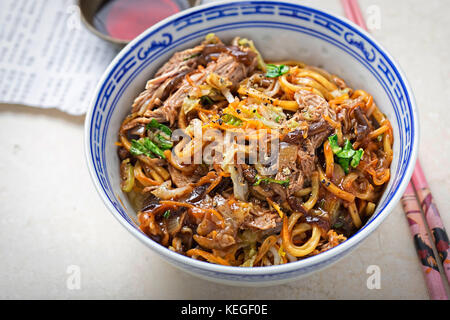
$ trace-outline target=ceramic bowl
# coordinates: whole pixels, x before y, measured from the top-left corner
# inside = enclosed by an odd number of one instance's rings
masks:
[[[416,160],[419,139],[417,113],[414,98],[407,80],[397,64],[381,45],[366,32],[349,21],[333,14],[292,2],[272,1],[227,1],[204,5],[187,10],[165,19],[147,30],[126,46],[111,63],[98,84],[85,122],[85,149],[89,171],[98,193],[115,218],[132,234],[169,263],[193,275],[221,283],[259,286],[285,282],[316,271],[330,265],[347,254],[372,233],[395,207],[408,183]],[[265,59],[272,60],[296,59],[325,69],[342,77],[350,87],[365,90],[372,94],[377,104],[390,120],[394,130],[394,154],[391,170],[391,179],[373,216],[357,233],[341,244],[321,254],[296,262],[278,266],[250,268],[221,266],[192,259],[176,253],[153,241],[140,231],[135,222],[136,214],[120,187],[119,162],[114,142],[117,141],[119,125],[130,110],[133,99],[142,91],[147,80],[151,78],[158,68],[176,52],[196,45],[211,31],[225,41],[229,41],[236,36],[246,37],[253,40]]]

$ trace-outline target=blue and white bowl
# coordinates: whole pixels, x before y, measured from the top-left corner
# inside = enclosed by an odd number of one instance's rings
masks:
[[[415,101],[409,85],[403,73],[383,47],[362,29],[347,20],[326,12],[286,1],[228,1],[196,7],[169,17],[145,31],[123,49],[109,66],[98,84],[85,122],[85,146],[88,167],[96,188],[107,207],[119,222],[136,237],[174,266],[194,275],[218,282],[242,285],[266,285],[285,282],[318,270],[330,265],[347,254],[372,233],[394,208],[408,184],[416,160],[419,137],[418,121]],[[325,69],[342,77],[351,88],[363,89],[372,94],[378,106],[391,121],[394,133],[394,158],[391,168],[391,180],[373,216],[363,228],[345,242],[321,254],[297,262],[284,265],[258,268],[227,267],[195,260],[173,252],[148,238],[134,222],[136,214],[120,187],[119,164],[115,143],[121,122],[130,111],[132,101],[143,89],[147,80],[151,78],[158,68],[176,52],[196,45],[211,31],[228,42],[235,36],[247,37],[253,40],[265,59],[272,60],[296,59]]]

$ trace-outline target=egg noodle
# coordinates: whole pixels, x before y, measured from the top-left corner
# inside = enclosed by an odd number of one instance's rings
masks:
[[[175,54],[147,83],[145,90],[135,99],[131,112],[122,123],[117,144],[120,161],[121,186],[138,212],[137,216],[140,229],[152,239],[174,251],[192,258],[222,265],[252,267],[283,264],[318,254],[338,245],[357,231],[372,215],[390,177],[390,166],[393,155],[393,132],[390,122],[379,109],[370,94],[363,90],[352,90],[342,79],[323,70],[296,60],[265,62],[251,39],[236,38],[227,46],[216,36],[210,33],[200,45]]]

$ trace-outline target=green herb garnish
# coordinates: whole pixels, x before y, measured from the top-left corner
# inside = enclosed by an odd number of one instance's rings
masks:
[[[156,119],[152,119],[146,126],[146,130],[155,130],[157,131],[149,134],[151,140],[145,137],[142,142],[143,142],[144,146],[153,153],[161,157],[161,158],[165,158],[164,153],[163,155],[163,150],[171,149],[173,147],[173,143],[169,140],[172,133],[171,129],[167,126],[159,123]]]
[[[154,155],[144,146],[143,142],[133,139],[131,142],[131,144],[130,151],[132,155],[137,156],[142,155],[146,155],[150,157],[154,158]]]
[[[332,225],[333,230],[334,229],[338,229],[342,227],[343,227],[344,223],[341,221],[337,221],[336,223]]]
[[[164,212],[163,217],[166,219],[168,219],[171,213],[171,212],[172,211],[168,210]]]
[[[205,96],[200,97],[200,104],[203,106],[210,106],[214,104],[214,102],[209,96],[203,95]]]
[[[355,153],[351,161],[351,166],[355,168],[358,166],[361,159],[364,153],[363,149],[360,148],[359,150],[355,151]]]
[[[359,164],[364,152],[361,148],[358,150],[354,150],[351,143],[348,139],[345,140],[344,147],[340,147],[338,143],[338,139],[336,133],[328,138],[329,143],[332,150],[338,159],[338,162],[346,173],[350,172],[349,171],[349,166],[356,168]]]
[[[229,114],[225,114],[222,116],[222,120],[227,124],[235,126],[240,126],[242,124],[242,120],[237,117],[234,116]]]
[[[152,141],[148,138],[144,138],[144,145],[148,150],[157,155],[161,158],[164,159],[166,158],[162,150]]]
[[[164,159],[166,158],[162,150],[152,141],[147,137],[146,137],[139,140],[132,139],[130,151],[133,156],[144,155],[154,158],[155,156],[156,155]]]
[[[255,177],[257,181],[252,185],[256,186],[263,182],[269,183],[270,182],[279,184],[285,186],[289,185],[290,180],[289,179],[283,180],[278,180],[268,177],[262,177],[258,175]]]
[[[341,166],[345,173],[348,173],[349,171],[349,161],[350,163],[349,159],[343,158],[339,158],[338,156],[338,162],[340,166]]]
[[[338,143],[338,139],[337,134],[335,134],[333,135],[328,137],[328,140],[333,153],[335,154],[342,150]]]
[[[336,155],[340,158],[351,159],[355,153],[355,151],[352,147],[352,146],[351,142],[347,139],[346,138],[343,149],[336,153]]]
[[[281,65],[267,64],[266,67],[267,72],[266,72],[265,76],[269,78],[273,78],[278,77],[288,72],[289,71],[289,67],[285,65]]]
[[[164,150],[167,150],[172,148],[173,146],[173,142],[169,140],[168,140],[162,136],[162,135],[158,133],[155,138],[154,142],[161,148]]]
[[[170,128],[165,125],[159,123],[156,119],[153,119],[147,124],[146,129],[148,129],[153,128],[158,129],[165,133],[169,136],[171,136],[172,132]]]
[[[195,54],[194,54],[190,56],[183,59],[183,61],[186,61],[190,59],[194,58],[201,55],[199,54],[201,53],[197,53]]]

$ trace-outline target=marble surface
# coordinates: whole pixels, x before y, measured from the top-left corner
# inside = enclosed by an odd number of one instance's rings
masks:
[[[83,147],[83,117],[72,117],[55,110],[41,110],[15,105],[0,105],[0,145],[2,152],[0,170],[0,298],[93,299],[320,299],[428,299],[428,294],[404,215],[400,204],[377,230],[352,253],[329,268],[297,281],[266,289],[230,287],[204,281],[185,274],[166,263],[121,227],[104,206],[93,187],[85,163]],[[448,196],[450,187],[450,172],[448,168],[450,131],[446,124],[450,123],[447,101],[450,84],[450,30],[447,25],[450,7],[447,2],[437,0],[421,1],[359,0],[363,11],[381,10],[380,29],[372,32],[391,53],[403,68],[415,93],[420,111],[421,133],[420,159],[446,226],[450,229],[450,201]],[[381,289],[367,289],[367,268],[371,265],[378,265],[381,271]],[[335,0],[304,1],[343,15],[339,0]],[[70,285],[73,274],[72,266],[79,270],[80,280],[79,288]]]

